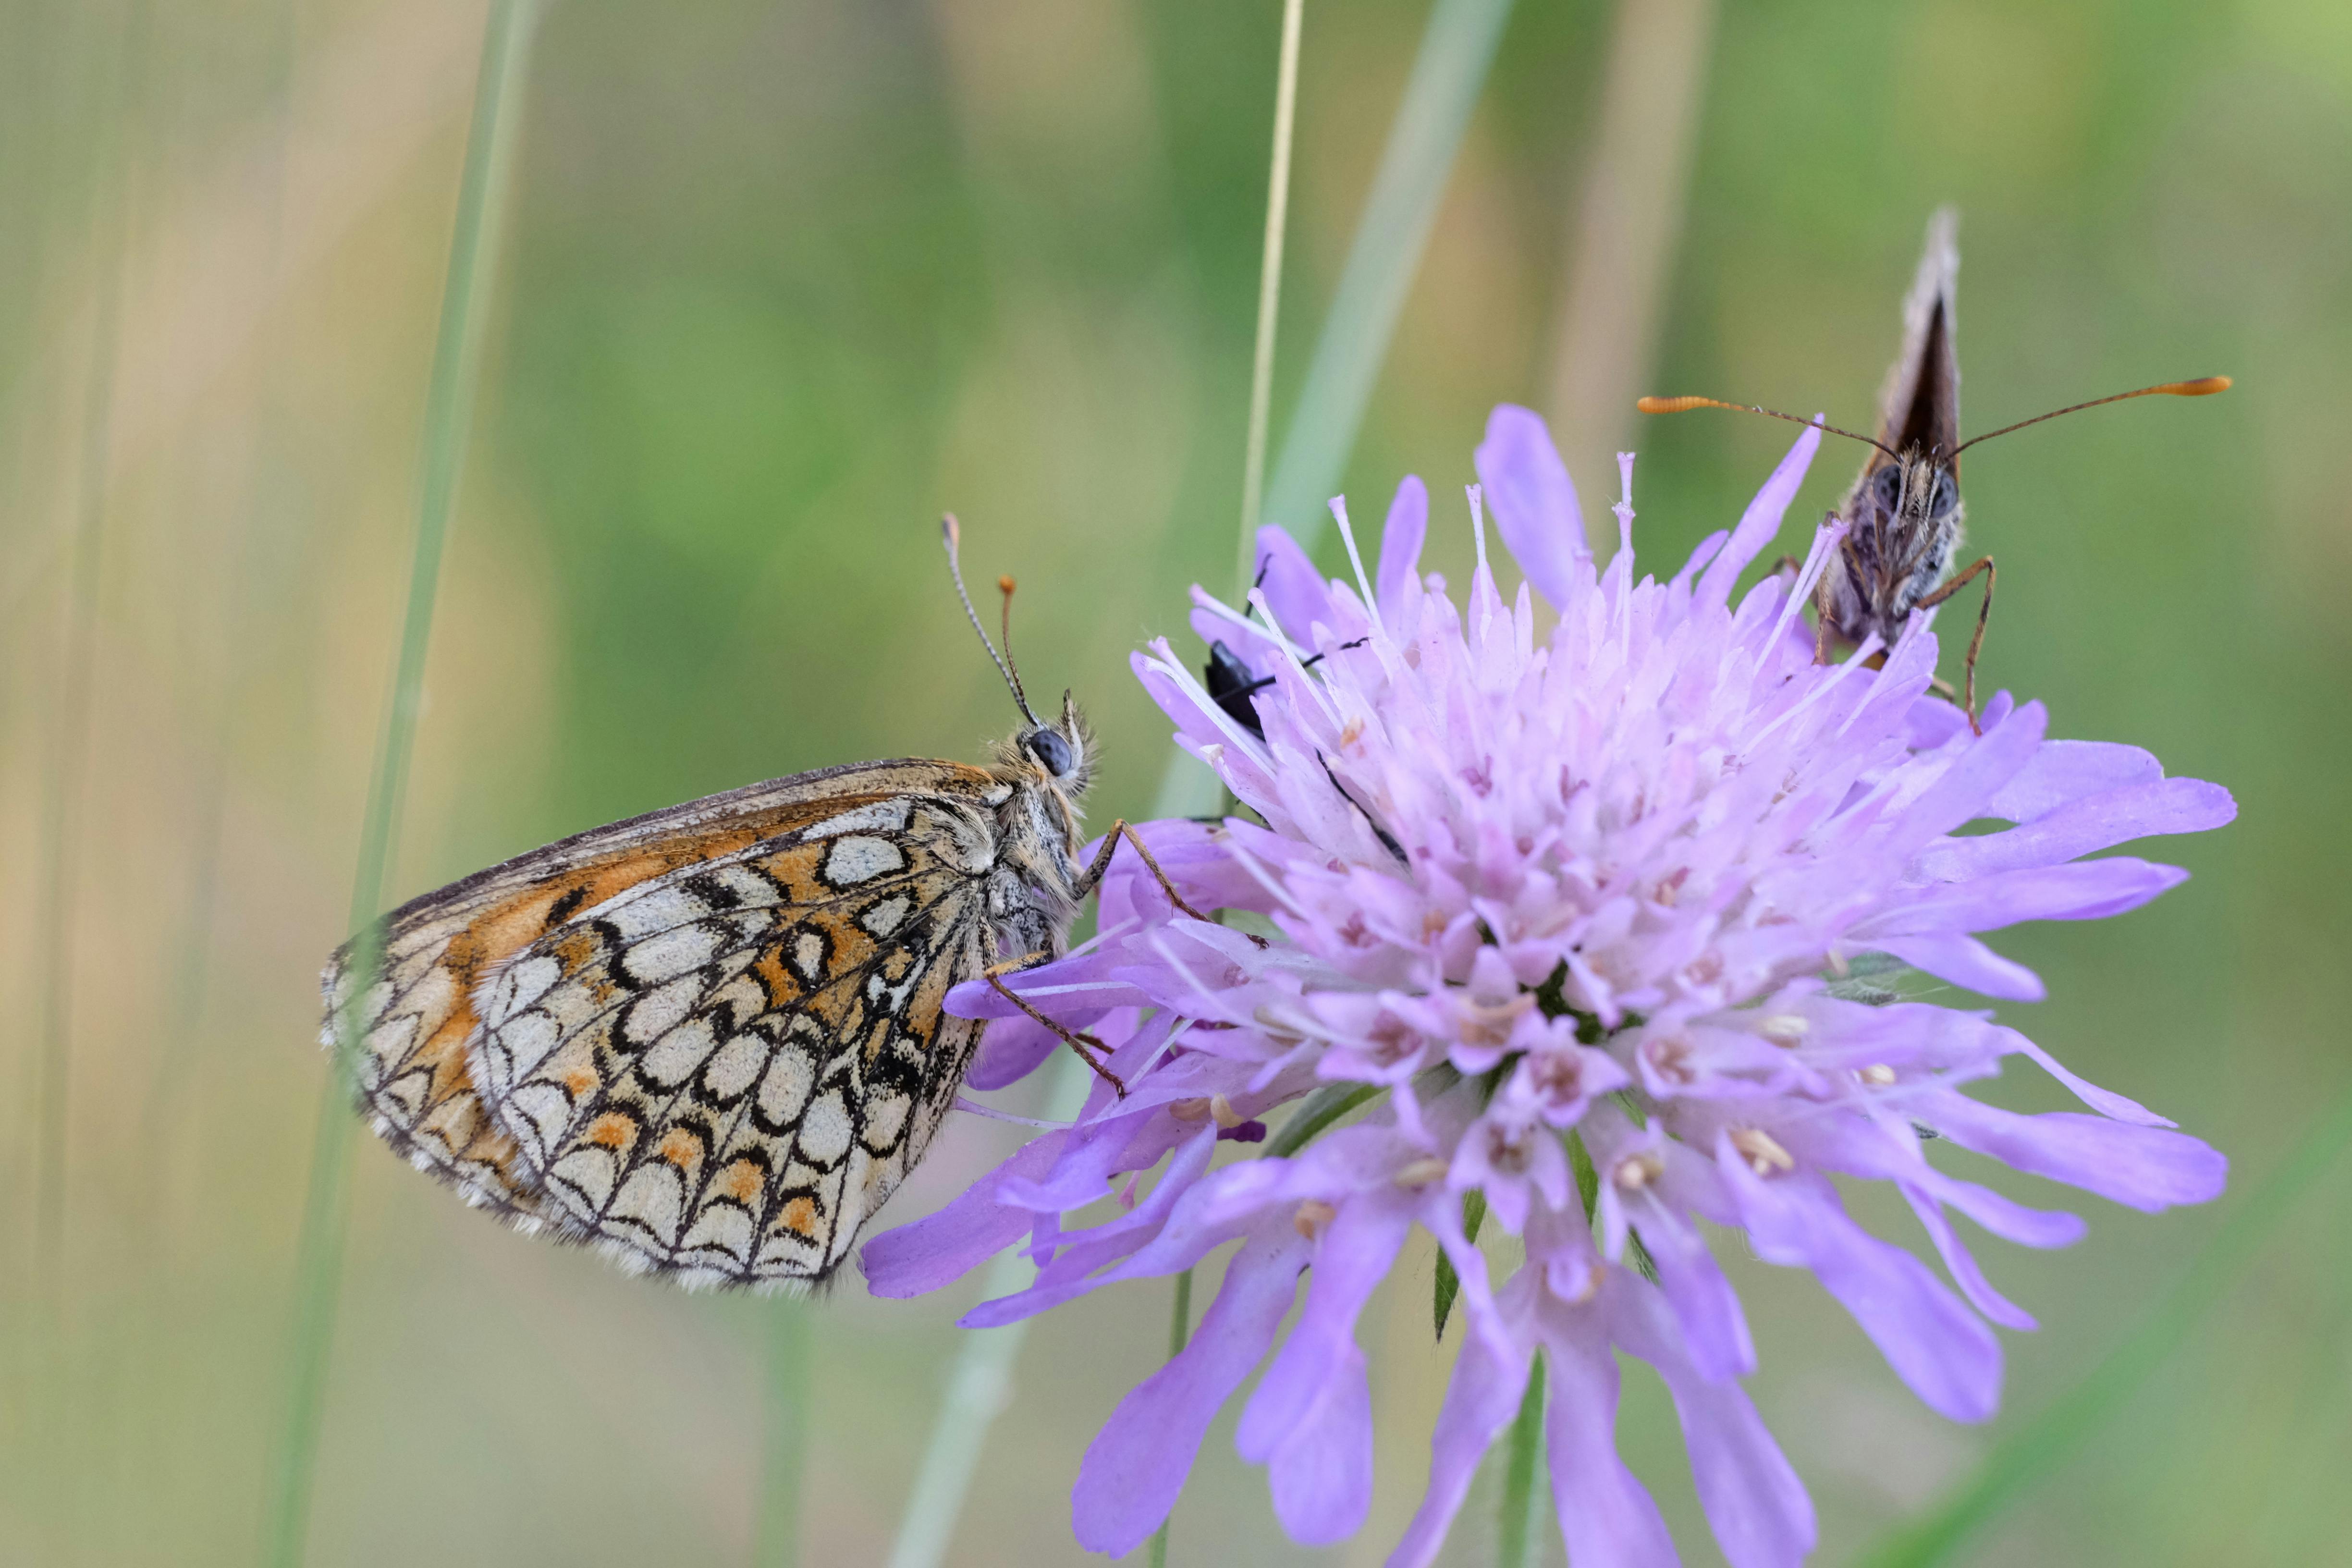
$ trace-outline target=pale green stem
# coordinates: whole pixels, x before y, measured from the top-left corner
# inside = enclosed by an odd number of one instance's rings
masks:
[[[34,926],[41,943],[40,1049],[37,1058],[34,1271],[50,1329],[58,1325],[60,1302],[72,1043],[72,978],[80,824],[86,789],[97,644],[98,599],[107,503],[129,184],[123,126],[130,115],[146,12],[140,5],[127,16],[118,71],[94,142],[89,255],[99,279],[94,294],[68,578],[65,634],[52,748],[43,777],[40,900]]]
[[[1255,347],[1237,569],[1238,593],[1245,593],[1255,575],[1255,542],[1261,514],[1288,192],[1303,0],[1286,0],[1283,16],[1276,110]]]
[[[1192,1270],[1187,1268],[1175,1278],[1171,1324],[1169,1357],[1171,1362],[1184,1350],[1191,1333]],[[1150,1568],[1166,1568],[1171,1533],[1171,1520],[1165,1519],[1150,1539],[1148,1561]]]
[[[2243,1278],[2248,1266],[2300,1196],[2352,1141],[2352,1096],[2347,1096],[2295,1144],[2281,1165],[2254,1191],[2233,1205],[2233,1212],[2178,1285],[2086,1378],[1993,1449],[1967,1485],[1924,1520],[1900,1529],[1865,1552],[1859,1561],[1869,1568],[1923,1568],[1948,1561],[2003,1510],[2055,1474],[2091,1435],[2105,1424],[2152,1376],[2168,1365],[2189,1334]]]
[[[1324,525],[1327,500],[1338,488],[1459,149],[1511,9],[1511,0],[1437,0],[1373,182],[1267,492],[1266,514],[1310,550]]]
[[[1011,1399],[1013,1370],[1030,1325],[1025,1321],[969,1332],[964,1337],[888,1562],[889,1568],[933,1568],[946,1561],[953,1531],[991,1426]],[[1074,1120],[1082,1109],[1093,1075],[1075,1052],[1065,1052],[1051,1082],[1045,1118],[1062,1122]],[[1021,1249],[1014,1247],[995,1258],[983,1279],[982,1298],[992,1300],[1017,1292],[1034,1281],[1035,1270]]]
[[[1546,1386],[1545,1365],[1539,1354],[1533,1361],[1519,1410],[1507,1436],[1506,1459],[1498,1527],[1496,1562],[1499,1568],[1525,1568],[1533,1562],[1536,1539],[1537,1475],[1542,1443],[1542,1424]]]
[[[814,1336],[814,1309],[804,1300],[773,1302],[769,1328],[767,1403],[761,1503],[753,1561],[761,1568],[797,1568],[799,1552],[811,1387],[811,1342]]]
[[[338,1021],[338,1040],[320,1108],[296,1262],[287,1404],[270,1470],[261,1542],[263,1561],[276,1568],[293,1568],[304,1556],[346,1234],[346,1175],[357,1053],[356,1000],[367,992],[382,956],[382,934],[376,923],[411,757],[446,529],[464,458],[480,336],[480,299],[488,292],[499,212],[536,5],[533,0],[494,0],[488,12],[424,422],[418,527],[391,695],[368,796],[349,921],[355,933],[351,963],[352,1005]]]

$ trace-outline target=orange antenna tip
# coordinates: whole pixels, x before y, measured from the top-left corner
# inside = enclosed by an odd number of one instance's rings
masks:
[[[1001,593],[1009,597],[1015,590],[1015,580],[1011,574],[1000,575],[998,584]]]
[[[2214,395],[2228,390],[2233,384],[2231,376],[2217,375],[2184,382],[2167,384],[2153,390],[2170,395],[2187,396],[2200,396]]]
[[[1646,414],[1664,414],[1688,411],[1696,408],[1724,406],[1716,400],[1695,396],[1664,397],[1644,395],[1636,401],[1637,411]]]

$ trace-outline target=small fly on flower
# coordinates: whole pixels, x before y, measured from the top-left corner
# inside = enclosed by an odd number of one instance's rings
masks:
[[[1060,958],[1079,905],[1097,887],[1123,835],[1180,912],[1193,913],[1123,820],[1084,858],[1078,804],[1094,769],[1090,733],[1069,694],[1054,721],[1033,712],[1011,658],[1008,576],[1001,658],[962,587],[954,518],[942,526],[954,588],[1023,718],[988,767],[913,758],[835,767],[739,789],[578,835],[414,900],[333,954],[323,976],[326,1046],[350,1048],[360,1109],[397,1153],[518,1227],[593,1244],[626,1268],[698,1285],[804,1285],[831,1276],[866,1223],[914,1166],[956,1100],[986,1026],[944,1009],[956,984],[982,979],[1076,1050],[1124,1097],[1095,1039],[1054,1022],[1003,984],[1001,975]]]
[[[1883,648],[1894,646],[1913,612],[1939,605],[1980,575],[1986,580],[1978,620],[1966,655],[1963,703],[1975,726],[1974,679],[1996,583],[1993,557],[1987,554],[1953,577],[1950,566],[1961,542],[1963,509],[1958,489],[1958,457],[1968,447],[2084,408],[2153,395],[2200,396],[2222,392],[2232,384],[2227,375],[2162,384],[2063,407],[1963,441],[1959,437],[1955,299],[1958,261],[1954,209],[1943,208],[1930,219],[1926,248],[1904,308],[1904,343],[1883,387],[1877,438],[1822,425],[1825,431],[1865,442],[1874,448],[1851,490],[1832,516],[1844,523],[1845,534],[1816,586],[1817,659],[1825,661],[1832,637],[1853,647],[1874,636]],[[1695,396],[1640,398],[1639,411],[1658,415],[1709,406],[1756,413],[1802,424],[1816,423],[1769,409]]]

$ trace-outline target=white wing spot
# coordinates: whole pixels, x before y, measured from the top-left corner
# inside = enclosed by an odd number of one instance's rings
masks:
[[[710,1093],[722,1100],[730,1100],[751,1085],[766,1058],[769,1047],[766,1041],[754,1034],[739,1034],[729,1040],[711,1058],[704,1071],[703,1082]]]
[[[898,895],[871,906],[860,918],[860,923],[866,931],[877,938],[887,938],[899,928],[913,907],[913,900],[906,895]]]
[[[854,836],[839,838],[828,853],[823,873],[825,880],[835,887],[855,885],[902,869],[907,862],[898,845],[888,839],[865,836]]]
[[[814,931],[803,931],[795,934],[793,940],[791,961],[795,972],[804,983],[813,985],[821,983],[824,976],[825,942],[822,935]]]
[[[641,984],[656,984],[706,964],[717,952],[724,934],[721,928],[698,923],[665,931],[635,942],[623,953],[622,967],[628,977]]]
[[[837,1089],[827,1093],[810,1107],[799,1129],[795,1152],[820,1166],[830,1166],[847,1151],[851,1138],[851,1121],[841,1093]]]
[[[830,837],[848,833],[881,831],[900,832],[906,829],[912,805],[911,800],[902,796],[872,803],[817,823],[804,829],[803,835],[806,838]]]

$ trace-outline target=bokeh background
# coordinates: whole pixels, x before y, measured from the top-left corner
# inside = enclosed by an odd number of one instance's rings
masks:
[[[2238,795],[2237,826],[2154,849],[2196,877],[2123,921],[2016,930],[1999,944],[2049,977],[2052,1000],[2008,1015],[2080,1071],[2176,1115],[2236,1162],[2230,1200],[2154,1219],[2104,1206],[2071,1254],[1992,1248],[1990,1269],[2044,1325],[2014,1336],[2004,1413],[1977,1430],[1930,1416],[1808,1280],[1738,1261],[1763,1355],[1752,1389],[1821,1507],[1823,1563],[1842,1563],[1948,1491],[2092,1369],[2229,1226],[2277,1225],[2162,1370],[1967,1548],[1985,1564],[2339,1562],[2352,1533],[2352,1158],[2270,1212],[2244,1200],[2349,1085],[2352,455],[2352,11],[2336,0],[1528,0],[1509,18],[1345,471],[1360,519],[1410,470],[1440,496],[1433,563],[1459,575],[1470,548],[1454,495],[1491,404],[1549,412],[1597,515],[1616,445],[1639,443],[1637,544],[1659,566],[1731,518],[1786,444],[1780,427],[1717,415],[1634,426],[1636,392],[1705,392],[1866,422],[1928,210],[1959,204],[1968,426],[2168,377],[2232,373],[2227,398],[2108,408],[1985,447],[1968,463],[1971,533],[2003,567],[1984,674],[2050,705],[2057,732],[2132,741]],[[1234,561],[1279,8],[1276,0],[711,0],[665,7],[563,0],[537,33],[392,889],[395,900],[563,833],[751,780],[873,755],[975,756],[1013,717],[941,581],[935,517],[958,510],[975,576],[1019,575],[1021,653],[1035,687],[1076,689],[1105,737],[1098,819],[1150,809],[1170,750],[1124,661]],[[295,1240],[322,1079],[313,975],[341,931],[415,526],[420,423],[485,13],[477,0],[8,0],[0,16],[0,988],[9,1073],[0,1102],[1,1562],[205,1564],[252,1561],[286,1386]],[[318,1563],[750,1561],[778,1302],[682,1296],[478,1217],[362,1137],[309,1546]],[[803,1562],[886,1559],[977,1288],[887,1303],[851,1279],[811,1307]],[[1165,1350],[1166,1289],[1136,1287],[1057,1311],[1027,1340],[949,1552],[953,1563],[1072,1562],[1066,1492],[1095,1426]],[[1274,426],[1278,448],[1429,12],[1418,0],[1308,0]],[[1370,1311],[1382,1492],[1361,1540],[1321,1553],[1289,1545],[1221,1424],[1175,1516],[1172,1562],[1376,1563],[1411,1510],[1452,1344],[1430,1343],[1425,1253]],[[1623,1440],[1696,1563],[1712,1561],[1664,1395],[1632,1379]],[[891,1212],[914,1218],[1002,1155],[1018,1129],[961,1118]],[[61,1239],[45,1247],[35,1212],[44,1048],[69,1055]],[[1797,510],[1831,505],[1856,454],[1829,448]],[[1450,1561],[1489,1560],[1486,1489],[1457,1528]]]

